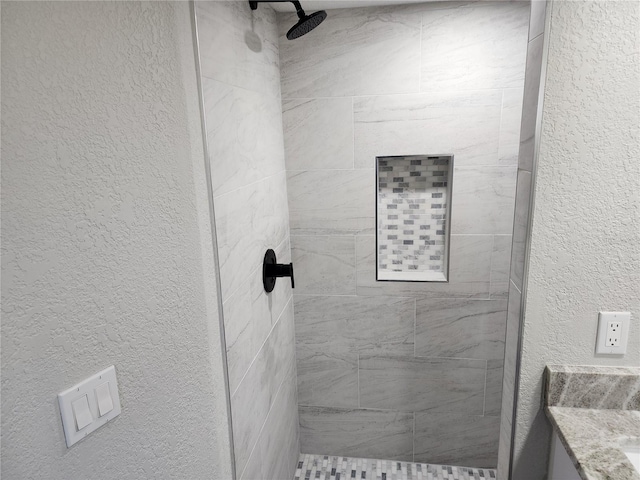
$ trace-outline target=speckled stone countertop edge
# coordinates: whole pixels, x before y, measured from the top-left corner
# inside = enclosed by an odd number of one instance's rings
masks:
[[[635,430],[625,435],[610,433],[611,437],[605,441],[599,440],[596,446],[589,445],[592,449],[588,455],[581,451],[580,438],[573,438],[560,418],[575,416],[575,420],[570,424],[585,426],[582,418],[584,414],[590,413],[600,418],[605,415],[610,416],[618,415],[622,418],[631,415],[635,415],[640,422],[640,413],[636,411],[586,409],[582,408],[560,407],[555,407],[545,407],[545,413],[582,479],[587,480],[640,480],[640,476],[624,453],[622,449],[626,439],[630,440],[640,436],[640,432]],[[589,463],[589,458],[598,458],[598,464],[594,466]],[[605,465],[601,464],[607,456],[613,455]]]

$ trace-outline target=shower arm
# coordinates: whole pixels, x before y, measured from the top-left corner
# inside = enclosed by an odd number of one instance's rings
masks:
[[[288,3],[292,3],[296,9],[297,16],[301,19],[303,19],[305,15],[304,10],[303,10],[299,1],[295,0],[250,0],[249,3],[251,10],[256,10],[258,7],[258,3],[267,3],[276,2],[283,3],[281,2]]]

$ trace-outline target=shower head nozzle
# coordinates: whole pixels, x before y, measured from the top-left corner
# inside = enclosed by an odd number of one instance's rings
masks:
[[[292,3],[295,7],[299,20],[286,34],[287,39],[292,40],[301,37],[317,27],[321,23],[326,19],[327,15],[326,11],[323,10],[315,12],[309,15],[306,15],[298,0],[250,0],[249,2],[251,10],[256,10],[258,6],[258,3],[265,1],[284,1]]]
[[[319,25],[327,18],[327,14],[324,10],[307,15],[303,15],[300,19],[286,34],[287,39],[292,40],[301,37],[317,27]]]

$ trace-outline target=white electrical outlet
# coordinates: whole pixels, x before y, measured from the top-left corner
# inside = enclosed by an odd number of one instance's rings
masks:
[[[615,355],[624,355],[626,351],[630,318],[630,312],[600,312],[599,316],[598,333],[596,347],[596,354]]]

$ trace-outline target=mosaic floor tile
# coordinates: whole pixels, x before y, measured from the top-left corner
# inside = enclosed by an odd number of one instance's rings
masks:
[[[473,480],[496,479],[496,471],[492,469],[484,469],[452,466],[448,466],[386,460],[301,454],[299,458],[294,480],[349,480],[353,479],[362,480]]]

